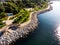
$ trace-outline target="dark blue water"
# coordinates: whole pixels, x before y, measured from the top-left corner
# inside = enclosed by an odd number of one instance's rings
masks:
[[[53,1],[52,7],[53,5],[53,10],[50,11],[39,15],[38,17],[39,21],[40,22],[38,27],[35,32],[34,32],[28,36],[25,40],[21,41],[17,41],[14,45],[60,45],[60,1]]]

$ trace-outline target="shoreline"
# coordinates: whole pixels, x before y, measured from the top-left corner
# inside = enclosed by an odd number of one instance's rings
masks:
[[[34,31],[34,28],[35,30],[38,26],[38,20],[37,16],[42,13],[49,11],[53,8],[52,7],[51,5],[48,5],[48,7],[42,10],[36,11],[35,11],[31,13],[29,19],[30,17],[29,21],[26,22],[20,25],[18,29],[14,30],[9,29],[5,31],[5,32],[0,38],[0,45],[8,45],[16,41],[17,39],[22,38],[25,36],[27,36],[30,32]]]

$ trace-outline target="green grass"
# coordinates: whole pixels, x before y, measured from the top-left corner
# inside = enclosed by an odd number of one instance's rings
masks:
[[[29,17],[30,13],[30,12],[24,9],[20,10],[20,12],[15,16],[17,17],[14,21],[13,23],[23,23],[27,21]]]
[[[0,24],[0,28],[4,27],[5,25],[5,23],[4,25],[1,21]]]

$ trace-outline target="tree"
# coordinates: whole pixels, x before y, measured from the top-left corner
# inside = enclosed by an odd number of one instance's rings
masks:
[[[3,5],[3,4],[0,3],[0,13],[5,11],[5,9]]]
[[[6,16],[4,12],[0,13],[0,19],[5,17]]]

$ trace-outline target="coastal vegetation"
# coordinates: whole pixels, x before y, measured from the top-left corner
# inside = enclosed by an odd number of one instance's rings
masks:
[[[6,0],[6,2],[0,2],[0,28],[1,28],[7,24],[3,23],[4,19],[6,21],[7,20],[9,16],[8,17],[7,13],[13,13],[13,17],[12,15],[9,20],[13,20],[12,24],[13,22],[13,24],[17,23],[20,24],[25,22],[29,20],[30,13],[33,11],[37,11],[45,8],[48,6],[47,2],[49,1],[47,0],[22,0],[16,1],[18,0],[14,1],[16,0],[8,0],[10,1]],[[29,9],[30,9],[31,7],[31,10],[26,10]]]
[[[47,2],[49,1],[45,0],[41,1],[43,0],[22,0],[18,1],[14,0],[8,0],[10,1],[6,0],[8,1],[0,2],[0,45],[9,45],[13,43],[13,45],[15,41],[19,39],[24,39],[22,38],[28,37],[26,36],[30,34],[29,33],[33,31],[38,27],[38,22],[39,24],[38,20],[37,15],[38,17],[38,14],[46,12],[51,10],[51,6],[49,4],[49,7]],[[48,6],[48,7],[47,8],[47,6]]]

